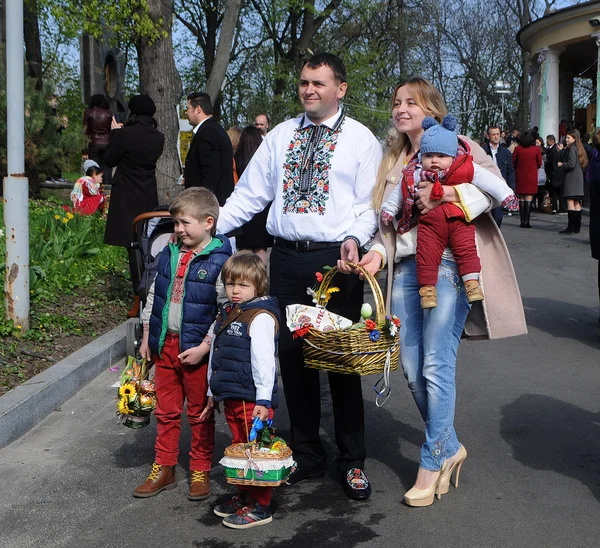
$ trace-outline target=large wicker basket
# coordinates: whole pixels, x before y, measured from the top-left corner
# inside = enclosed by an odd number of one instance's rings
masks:
[[[284,483],[288,478],[294,467],[291,449],[286,445],[276,452],[269,452],[257,451],[254,444],[238,443],[229,446],[225,449],[224,457],[221,461],[225,469],[226,481],[231,484],[275,487]]]
[[[370,332],[362,325],[340,330],[324,331],[310,329],[304,338],[303,350],[306,367],[348,374],[364,375],[389,372],[398,368],[399,354],[399,330],[392,338],[386,323],[385,306],[381,289],[375,278],[362,267],[352,263],[347,264],[353,268],[357,268],[361,271],[368,282],[375,298],[376,316],[376,328],[380,333],[380,337],[377,341],[373,341],[370,336]],[[337,268],[331,268],[324,276],[317,291],[317,305],[324,306],[327,290],[337,272]]]

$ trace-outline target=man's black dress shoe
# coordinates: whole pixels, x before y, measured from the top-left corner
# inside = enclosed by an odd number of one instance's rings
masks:
[[[294,485],[303,480],[319,478],[323,477],[325,474],[325,470],[300,468],[294,471],[288,478],[285,483],[290,486]]]
[[[355,500],[365,500],[369,498],[371,494],[371,487],[367,478],[362,469],[356,468],[352,468],[347,471],[345,476],[342,481],[343,489],[347,496]]]

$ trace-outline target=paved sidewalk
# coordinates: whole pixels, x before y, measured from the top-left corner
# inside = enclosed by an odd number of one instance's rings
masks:
[[[567,236],[556,233],[567,223],[565,217],[533,214],[531,230],[518,229],[518,218],[505,218],[503,230],[515,262],[530,331],[528,336],[488,342],[462,342],[457,360],[458,392],[456,428],[469,455],[461,474],[459,486],[429,508],[409,508],[400,501],[416,475],[424,427],[399,371],[392,374],[393,394],[383,408],[375,408],[373,388],[376,376],[363,378],[368,448],[367,472],[375,490],[369,502],[347,500],[333,473],[333,421],[327,386],[323,383],[323,431],[330,457],[330,474],[323,479],[275,489],[274,520],[270,525],[243,532],[224,528],[210,509],[228,489],[218,462],[230,438],[223,416],[218,416],[213,478],[214,497],[202,502],[188,502],[186,482],[190,433],[185,423],[178,469],[179,487],[149,499],[133,499],[130,491],[146,477],[153,459],[154,425],[134,432],[116,423],[112,384],[119,374],[105,370],[23,436],[0,451],[0,547],[14,548],[193,547],[220,548],[317,548],[443,546],[447,548],[545,548],[597,546],[600,535],[600,395],[597,264],[590,256],[587,234]],[[275,418],[282,436],[288,438],[286,408],[279,409]]]
[[[34,377],[0,397],[0,448],[17,439],[75,393],[86,383],[95,377],[104,369],[122,358],[126,353],[126,322],[123,323]]]

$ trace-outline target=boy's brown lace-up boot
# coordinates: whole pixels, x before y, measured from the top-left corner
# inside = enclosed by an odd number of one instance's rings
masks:
[[[146,498],[154,496],[165,490],[176,488],[177,485],[175,473],[175,466],[165,466],[153,463],[151,472],[144,483],[135,488],[133,492],[133,497]]]
[[[192,501],[198,501],[206,499],[210,496],[210,473],[206,471],[191,471],[190,485],[188,495],[188,499]]]
[[[465,282],[464,281],[464,285],[467,296],[468,302],[471,303],[484,300],[484,295],[478,280],[469,280]]]
[[[434,285],[425,285],[420,288],[419,293],[421,297],[421,307],[424,309],[434,308],[437,307],[437,300],[436,289]]]

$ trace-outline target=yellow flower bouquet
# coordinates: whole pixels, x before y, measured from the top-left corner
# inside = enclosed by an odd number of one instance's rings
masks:
[[[121,374],[119,386],[117,390],[117,414],[123,425],[129,428],[136,429],[143,428],[149,424],[151,414],[156,406],[156,394],[154,382],[148,379],[148,373],[146,359],[139,361],[129,355],[126,367]]]

